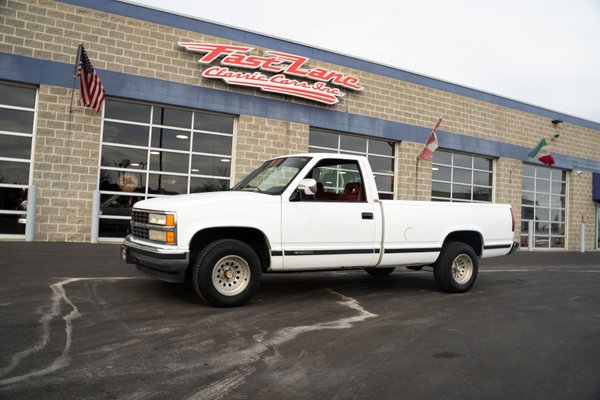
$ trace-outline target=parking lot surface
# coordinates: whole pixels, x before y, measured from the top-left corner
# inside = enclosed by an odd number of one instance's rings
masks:
[[[361,271],[265,275],[256,297],[245,307],[222,309],[206,306],[184,285],[168,284],[140,275],[133,266],[120,263],[118,245],[98,244],[0,242],[0,399],[494,399],[600,399],[600,253],[517,253],[511,256],[481,261],[479,278],[471,292],[451,295],[437,291],[431,272],[398,269],[387,278],[374,278]]]

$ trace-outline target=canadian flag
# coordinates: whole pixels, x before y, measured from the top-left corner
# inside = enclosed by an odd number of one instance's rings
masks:
[[[432,157],[433,153],[438,147],[439,145],[436,133],[436,129],[437,130],[441,124],[443,118],[439,118],[439,119],[435,126],[429,135],[426,143],[424,147],[419,156],[422,160],[428,160]]]

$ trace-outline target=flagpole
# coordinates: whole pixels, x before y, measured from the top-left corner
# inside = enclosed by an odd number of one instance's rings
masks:
[[[415,177],[414,194],[414,200],[417,201],[418,199],[417,194],[418,178],[419,172],[419,168],[420,156],[417,156],[416,165]]]
[[[69,108],[69,114],[71,114],[73,110],[73,100],[76,81],[78,70],[80,63],[83,46],[82,42],[78,46],[73,75],[73,80],[71,96]]]

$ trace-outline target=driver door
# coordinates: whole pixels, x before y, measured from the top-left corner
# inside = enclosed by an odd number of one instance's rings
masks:
[[[342,267],[367,267],[373,265],[379,256],[376,234],[379,208],[375,209],[373,199],[366,193],[359,166],[356,160],[329,159],[320,161],[306,177],[317,180],[317,192],[313,198],[293,199],[284,199],[282,203],[282,240],[284,252],[284,269],[289,270],[337,268]]]

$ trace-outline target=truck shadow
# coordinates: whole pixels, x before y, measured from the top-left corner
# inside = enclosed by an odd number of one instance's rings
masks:
[[[250,305],[260,302],[280,302],[293,301],[300,297],[310,297],[319,298],[314,293],[329,290],[334,290],[349,296],[384,296],[389,295],[400,296],[410,296],[427,292],[439,292],[432,274],[428,272],[420,272],[399,270],[386,277],[373,277],[362,271],[309,272],[297,273],[273,273],[263,274],[261,284]],[[156,280],[148,280],[138,284],[145,286],[139,289],[141,293],[146,293],[154,298],[159,297],[166,302],[183,303],[193,305],[206,305],[195,293],[191,283],[172,284]]]

